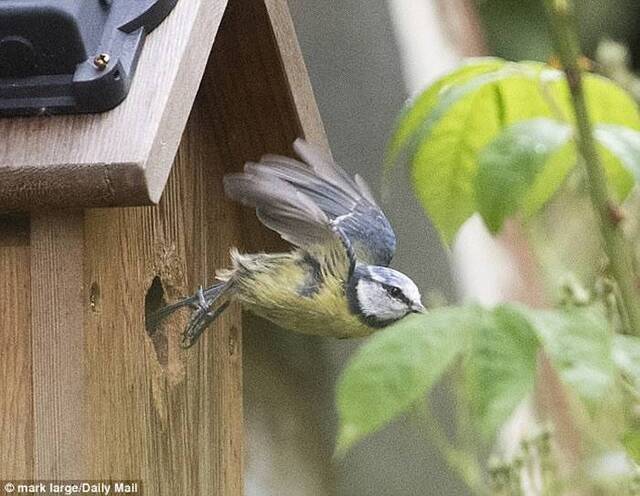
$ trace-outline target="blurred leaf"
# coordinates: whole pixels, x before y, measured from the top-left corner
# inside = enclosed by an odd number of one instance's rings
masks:
[[[640,131],[640,115],[638,111],[638,105],[630,94],[613,81],[598,74],[590,73],[585,73],[583,79],[584,90],[590,118],[593,123],[604,124],[611,124],[628,127]],[[572,121],[574,120],[573,106],[571,100],[570,92],[564,76],[554,80],[550,87],[550,91],[566,119]]]
[[[472,336],[471,350],[465,362],[468,392],[471,402],[473,418],[477,422],[481,435],[487,440],[493,438],[499,428],[509,417],[517,406],[533,391],[536,374],[536,357],[539,344],[535,333],[527,320],[516,307],[505,305],[498,307],[493,311],[484,313],[478,323],[479,329]]]
[[[459,227],[477,210],[474,186],[478,165],[478,153],[509,124],[535,116],[550,116],[550,111],[529,71],[514,72],[513,65],[509,65],[500,71],[475,78],[461,86],[452,88],[442,96],[438,105],[427,119],[412,161],[412,168],[414,187],[423,206],[446,243],[451,243]]]
[[[480,151],[499,134],[504,127],[520,121],[548,117],[573,122],[573,113],[567,84],[561,72],[533,62],[511,63],[491,59],[478,61],[476,66],[466,66],[437,81],[406,107],[399,121],[389,146],[387,164],[395,162],[403,150],[411,156],[414,186],[421,203],[446,242],[450,243],[461,225],[477,210],[474,187]],[[627,126],[633,129],[640,129],[640,119],[636,105],[628,94],[612,82],[595,74],[584,74],[585,94],[593,122]],[[545,170],[538,180],[530,185],[536,190],[522,205],[525,212],[535,213],[555,189],[549,185],[560,183],[574,163],[572,161],[559,163],[561,169]],[[604,160],[607,175],[619,196],[629,193],[628,178],[624,178],[624,171],[614,161]],[[561,150],[567,158],[571,158],[571,150]]]
[[[532,393],[536,377],[538,349],[542,346],[562,380],[584,400],[602,400],[611,392],[615,382],[616,373],[611,354],[612,339],[604,313],[595,308],[581,308],[559,311],[536,310],[517,305],[502,305],[489,312],[481,314],[477,330],[471,334],[471,345],[465,362],[468,393],[470,397],[474,422],[485,440],[490,440],[522,401]]]
[[[494,233],[500,231],[505,219],[517,212],[526,201],[534,183],[543,170],[551,155],[567,144],[571,135],[571,129],[567,124],[549,119],[540,118],[521,122],[509,126],[494,140],[481,151],[478,160],[479,164],[475,184],[478,209],[490,231]],[[546,177],[547,181],[536,188],[535,199],[527,201],[529,213],[533,213],[545,203],[561,185],[571,167],[575,163],[575,159],[569,159],[567,165],[561,168],[562,173]]]
[[[558,372],[562,380],[574,390],[582,399],[590,401],[603,399],[611,390],[615,382],[616,374],[612,353],[613,342],[608,322],[602,310],[596,307],[581,307],[560,311],[537,311],[525,309],[522,310],[528,317],[554,367]]]
[[[613,360],[618,368],[634,385],[636,389],[640,391],[640,338],[634,336],[620,335],[615,335],[613,342]]]
[[[480,310],[474,307],[436,309],[425,315],[410,315],[391,327],[373,335],[367,343],[360,348],[341,375],[337,390],[337,404],[340,424],[337,445],[337,454],[343,453],[359,440],[374,432],[421,400],[463,349],[466,336],[478,318]]]
[[[583,400],[602,400],[613,389],[616,373],[612,352],[612,339],[604,313],[598,308],[582,307],[565,310],[535,310],[517,305],[501,305],[490,311],[474,306],[441,308],[424,315],[411,315],[391,327],[373,335],[355,354],[342,374],[337,387],[337,404],[339,416],[339,429],[336,452],[339,456],[364,437],[375,432],[424,398],[458,356],[464,355],[465,388],[469,398],[474,426],[485,440],[490,440],[519,404],[533,392],[536,375],[538,351],[542,345],[562,380]],[[640,373],[636,354],[640,355],[640,343],[634,338],[628,342],[626,338],[616,344],[616,363],[631,370],[634,378]]]
[[[635,184],[635,180],[632,174],[622,163],[618,157],[607,147],[596,140],[596,144],[601,162],[603,166],[606,180],[609,187],[610,194],[618,201],[622,201],[628,197]]]
[[[616,148],[620,148],[617,137],[607,136],[599,139],[601,134],[611,134],[611,130],[627,130],[631,135],[636,134],[633,130],[640,130],[640,115],[638,111],[638,106],[631,96],[614,82],[597,74],[587,73],[584,77],[584,87],[591,120],[595,123],[595,134],[600,142],[599,150],[607,179],[611,192],[617,199],[622,200],[627,197],[635,183],[631,168],[618,157]],[[571,99],[567,83],[564,78],[560,78],[551,85],[550,92],[554,95],[554,99],[565,118],[573,120],[573,113]],[[605,129],[604,133],[599,129]]]
[[[567,145],[562,146],[549,156],[547,161],[538,173],[535,178],[523,200],[521,207],[522,215],[524,219],[529,219],[539,211],[555,194],[561,187],[569,174],[575,167],[577,163],[576,149],[574,141],[570,141]]]
[[[634,130],[623,126],[607,124],[599,124],[595,129],[594,133],[597,140],[613,154],[618,164],[612,164],[612,161],[604,160],[604,166],[608,169],[609,175],[615,174],[617,176],[609,177],[609,182],[620,181],[619,193],[628,194],[636,181],[640,180],[640,132]]]
[[[635,463],[640,463],[640,430],[630,430],[625,432],[622,438],[622,443],[627,453]]]
[[[468,59],[461,67],[439,79],[407,102],[399,116],[393,133],[387,148],[385,163],[386,167],[392,167],[396,164],[401,153],[407,148],[411,148],[411,142],[423,127],[426,117],[431,113],[443,92],[453,85],[463,83],[479,75],[497,71],[505,65],[506,61],[498,58],[484,57]]]

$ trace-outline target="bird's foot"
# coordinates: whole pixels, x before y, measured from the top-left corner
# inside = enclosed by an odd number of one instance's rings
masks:
[[[204,293],[203,287],[199,285],[198,289],[192,298],[193,298],[193,302],[191,304],[192,308],[193,308],[197,311],[208,312],[210,309],[210,304],[206,300]]]
[[[230,303],[227,301],[223,303],[215,309],[211,309],[210,304],[205,301],[204,305],[200,305],[192,315],[182,336],[181,346],[184,348],[188,348],[193,346],[203,332],[227,307]]]

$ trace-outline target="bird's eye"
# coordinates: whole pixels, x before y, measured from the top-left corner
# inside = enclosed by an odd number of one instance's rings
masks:
[[[391,287],[388,289],[388,293],[393,297],[396,298],[400,298],[402,295],[403,294],[401,289],[397,287]]]

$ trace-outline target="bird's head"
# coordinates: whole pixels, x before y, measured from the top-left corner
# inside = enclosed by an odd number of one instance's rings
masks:
[[[360,265],[355,268],[348,290],[348,296],[352,310],[370,325],[377,327],[383,327],[392,323],[413,312],[426,312],[425,308],[422,304],[420,292],[414,282],[404,274],[391,268],[367,265]]]

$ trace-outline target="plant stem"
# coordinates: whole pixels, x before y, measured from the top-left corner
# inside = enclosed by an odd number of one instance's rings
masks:
[[[591,200],[597,215],[607,257],[608,257],[611,273],[619,289],[623,308],[630,328],[625,331],[635,335],[640,335],[640,305],[636,288],[631,254],[626,243],[620,226],[621,220],[618,208],[609,197],[604,170],[598,153],[586,104],[581,70],[579,66],[580,50],[578,38],[574,26],[570,0],[545,0],[550,22],[554,48],[566,75],[574,110],[577,132],[577,146],[587,173]]]
[[[459,364],[452,373],[452,379],[454,392],[456,427],[456,445],[471,457],[477,461],[477,448],[470,411],[469,393],[465,386],[465,370],[463,362]]]
[[[423,409],[419,408],[416,416],[420,421],[421,426],[426,430],[427,438],[438,450],[450,468],[457,473],[474,495],[479,496],[487,496],[489,492],[483,480],[481,468],[473,456],[465,451],[454,446],[449,439],[444,429],[427,404]]]

